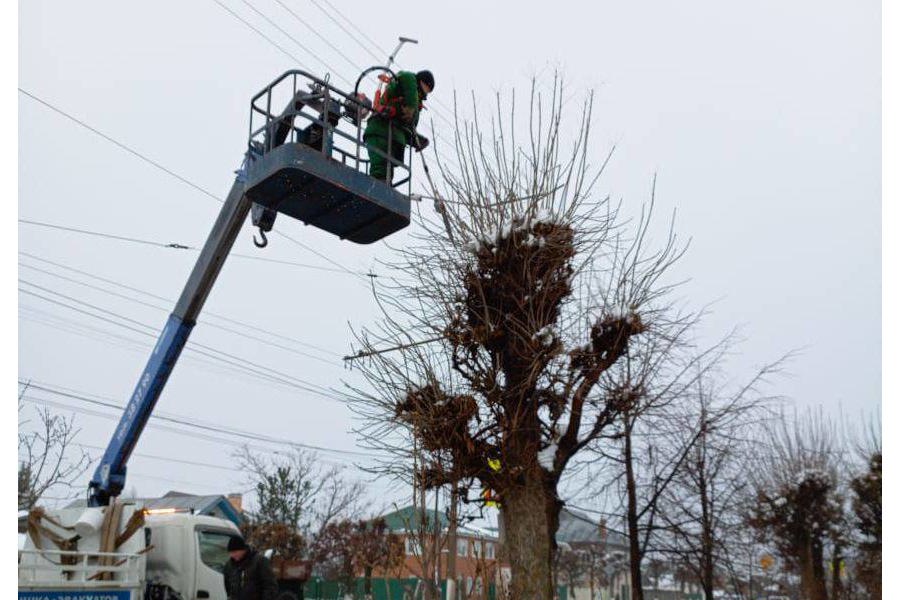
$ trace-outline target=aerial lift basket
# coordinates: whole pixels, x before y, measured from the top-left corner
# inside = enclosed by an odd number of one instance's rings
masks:
[[[252,99],[248,160],[245,169],[247,181],[246,194],[253,202],[253,223],[263,232],[271,230],[276,214],[281,213],[356,243],[367,244],[381,239],[407,226],[410,221],[410,161],[398,161],[389,156],[384,156],[401,176],[398,182],[376,180],[369,176],[368,154],[363,155],[363,120],[371,109],[371,104],[364,96],[341,91],[327,81],[300,70],[293,70],[282,74]],[[273,106],[282,106],[286,99],[287,108],[275,113]]]

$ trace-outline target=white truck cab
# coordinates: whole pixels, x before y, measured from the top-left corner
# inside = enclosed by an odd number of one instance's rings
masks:
[[[240,535],[238,528],[230,521],[214,517],[167,510],[145,511],[139,506],[125,504],[119,527],[115,535],[122,540],[114,552],[100,553],[102,532],[96,528],[107,508],[73,508],[54,511],[41,520],[41,529],[31,527],[19,564],[19,600],[227,600],[222,571],[228,559],[227,546],[229,538]],[[76,550],[59,550],[53,540],[76,538]],[[142,510],[144,524],[130,532],[125,529],[130,520]]]

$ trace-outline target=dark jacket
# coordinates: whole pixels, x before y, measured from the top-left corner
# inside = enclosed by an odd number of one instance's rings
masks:
[[[278,585],[273,571],[268,559],[254,549],[250,549],[239,563],[229,559],[224,568],[225,589],[229,600],[275,600],[278,593]]]

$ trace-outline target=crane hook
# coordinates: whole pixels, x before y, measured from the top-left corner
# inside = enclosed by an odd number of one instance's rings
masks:
[[[253,241],[255,246],[259,248],[263,248],[267,246],[268,242],[265,232],[261,227],[259,230],[260,237],[263,239],[259,242],[254,234]]]

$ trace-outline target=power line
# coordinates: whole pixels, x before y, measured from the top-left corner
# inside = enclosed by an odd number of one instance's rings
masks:
[[[369,453],[332,448],[301,443],[286,439],[228,427],[218,424],[213,424],[209,422],[199,421],[194,417],[160,413],[153,413],[150,418],[211,432],[225,434],[254,441],[332,453],[349,456],[369,457]],[[32,378],[28,387],[56,395],[122,411],[125,407],[120,404],[91,398],[81,393],[75,393],[58,388],[50,387],[46,384],[36,383]],[[25,384],[25,380],[19,380],[19,384]]]
[[[164,248],[198,252],[201,250],[196,247],[174,242],[167,243],[113,234],[80,228],[19,218],[19,223],[47,228],[96,237],[105,238],[126,242],[148,245]],[[346,269],[339,269],[284,260],[238,253],[230,253],[228,257],[234,257],[268,262],[342,274],[349,274],[358,276],[377,277],[374,273],[351,272]]]
[[[130,456],[141,458],[164,461],[168,463],[175,463],[216,469],[234,472],[234,466],[228,466],[209,463],[182,459],[135,452]],[[82,448],[105,451],[103,447],[85,444],[75,444]]]
[[[332,395],[331,391],[324,387],[245,359],[235,356],[212,347],[194,342],[187,342],[187,349],[198,354],[209,357],[248,372],[255,376],[278,382],[343,404],[343,399],[337,396]],[[46,301],[118,326],[143,335],[156,338],[156,328],[131,318],[43,287],[20,279],[25,284],[109,315],[122,320],[145,328],[150,331],[145,331],[113,320],[69,304],[20,288],[20,292],[39,298]],[[251,369],[247,365],[256,367],[262,371],[258,372]]]
[[[173,300],[136,287],[126,285],[111,279],[102,277],[92,273],[57,262],[20,250],[19,254],[28,258],[108,284],[172,304]],[[281,334],[268,330],[256,325],[250,324],[221,315],[211,311],[203,311],[204,323],[208,317],[212,317],[287,341],[339,358],[343,356],[340,353]]]
[[[97,286],[29,265],[19,262],[19,266],[29,269],[82,286],[148,307],[168,313],[170,309],[147,302],[101,287]],[[339,363],[280,344],[214,323],[204,321],[204,325],[218,329],[280,349],[334,366]]]
[[[226,5],[219,0],[212,0],[223,9],[267,41],[293,61],[299,64],[302,63],[297,57],[285,49],[276,42],[267,36],[253,25],[232,10]]]
[[[334,70],[330,66],[321,59],[311,50],[304,45],[288,32],[276,23],[247,0],[240,0],[248,7],[270,24],[304,50],[318,62],[330,70]],[[274,43],[269,37],[264,35],[257,29],[244,20],[239,17],[232,11],[226,8],[230,14],[238,18],[245,24],[255,31],[270,43]],[[297,57],[290,55],[299,64],[303,64]],[[218,0],[212,0],[224,8],[224,5]],[[337,75],[342,80],[349,83],[345,78]]]
[[[19,218],[19,223],[55,229],[70,232],[129,242],[167,248],[195,250],[195,248],[176,243],[165,243],[112,234],[93,231],[60,225]]]
[[[92,127],[83,121],[76,118],[46,101],[23,89],[17,88],[21,93],[94,133],[169,175],[188,185],[198,191],[220,203],[224,203],[223,199],[193,182],[182,176],[106,134]],[[364,280],[364,276],[345,267],[324,254],[305,244],[277,230],[276,234],[311,252],[340,269],[356,276]]]
[[[284,452],[262,446],[216,437],[195,432],[191,432],[169,426],[150,423],[147,428],[157,431],[161,431],[190,438],[195,441],[202,440],[221,445],[237,448],[246,448],[273,455],[284,456]],[[32,404],[72,411],[80,414],[102,418],[115,421],[119,416],[78,406],[27,395],[22,399]],[[321,457],[317,460],[341,467],[351,467],[364,471],[353,462],[343,462],[340,457]]]
[[[308,387],[296,386],[302,389],[330,399],[342,402],[340,398],[330,395],[328,388],[293,376],[231,354],[207,345],[195,342],[187,342],[188,347],[201,348],[221,355],[239,362],[241,364],[247,364],[258,368],[298,382]],[[25,280],[19,279],[20,282],[40,290],[46,293],[50,293],[65,299],[111,315],[115,317],[144,327],[153,332],[157,331],[154,327],[131,318],[52,290]],[[156,333],[150,333],[152,337]]]
[[[341,75],[339,71],[327,63],[303,45],[293,36],[246,0],[240,0],[270,24],[309,53],[330,72],[334,72],[336,77],[348,85],[353,83]],[[219,0],[212,0],[217,4],[252,30],[265,40],[290,57],[298,63],[303,62],[285,50],[273,40],[225,5]],[[355,62],[350,59],[319,34],[309,24],[281,2],[276,0],[284,8],[337,52],[355,68],[362,70]],[[452,127],[454,123],[434,108],[434,113]],[[459,166],[456,161],[445,156],[441,155],[444,160]],[[370,75],[369,79],[377,84],[376,80]]]
[[[275,0],[275,2],[283,8],[310,31],[352,66],[362,72],[363,68],[357,64],[326,38],[288,6],[281,0]],[[247,0],[241,0],[245,2]]]
[[[42,319],[20,314],[20,318],[44,325],[56,330],[71,333],[106,343],[134,349],[151,349],[156,345],[151,341],[143,342],[61,316],[39,310],[32,307],[19,307],[46,317]],[[195,350],[184,358],[188,361],[196,361],[230,377],[246,378],[268,386],[276,384],[292,387],[298,387],[290,382],[285,382],[267,375],[258,373],[254,371],[216,357],[216,361],[205,357],[210,356],[204,353],[194,356]],[[238,366],[238,369],[225,369],[226,366]],[[120,325],[112,321],[106,321],[113,324]],[[91,335],[90,331],[100,335]]]
[[[32,307],[19,307],[37,314],[38,317],[20,314],[20,318],[49,327],[57,331],[61,331],[70,333],[99,341],[103,343],[138,350],[145,350],[152,349],[155,344],[150,341],[139,341],[101,328],[86,324],[58,315],[41,311]],[[230,377],[245,378],[262,385],[271,386],[275,384],[284,385],[289,384],[256,373],[248,369],[232,369],[227,368],[231,363],[208,359],[203,355],[194,356],[193,351],[183,359],[189,361],[195,361],[212,369],[217,373],[223,373]],[[43,315],[44,318],[37,318]]]
[[[218,197],[207,190],[203,188],[141,153],[120,142],[95,128],[60,109],[46,101],[19,87],[18,91],[26,96],[92,132],[123,150],[135,156],[202,193],[214,199],[221,201]]]
[[[376,61],[381,61],[388,53],[382,50],[360,30],[360,34],[367,38],[372,45],[381,52],[381,56],[372,51],[369,47],[364,44],[353,34],[344,27],[345,26],[335,19],[331,12],[326,10],[315,0],[310,0],[326,17],[334,23],[345,33],[349,36]],[[346,19],[335,6],[331,5],[332,10]],[[349,25],[355,28],[354,24],[348,20]]]

